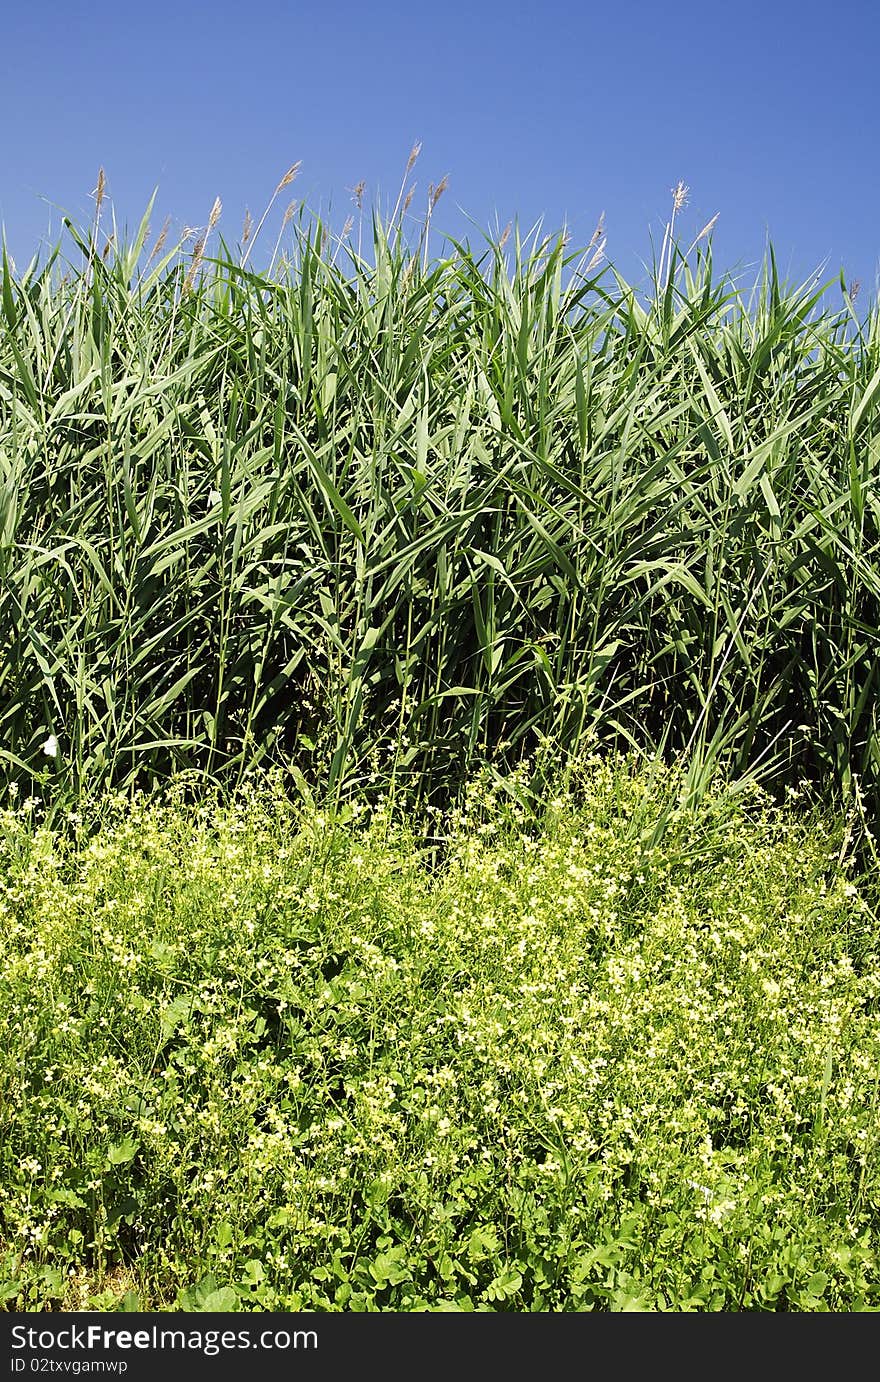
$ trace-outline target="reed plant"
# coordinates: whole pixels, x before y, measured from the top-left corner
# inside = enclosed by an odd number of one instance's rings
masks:
[[[752,288],[713,269],[711,232],[683,251],[671,223],[652,285],[641,293],[604,261],[601,228],[584,254],[540,228],[429,248],[429,219],[445,183],[431,189],[425,222],[412,233],[407,180],[392,216],[374,210],[337,237],[321,218],[291,204],[271,262],[259,269],[251,218],[238,246],[223,239],[217,200],[205,228],[174,244],[149,240],[150,209],[130,243],[111,227],[102,184],[93,222],[18,273],[3,254],[0,349],[0,763],[19,790],[51,797],[154,783],[183,768],[234,783],[260,763],[283,762],[306,780],[321,767],[335,796],[367,786],[371,775],[425,800],[445,796],[483,760],[514,762],[540,748],[570,751],[589,741],[683,758],[695,797],[714,768],[792,784],[808,778],[836,797],[854,790],[875,809],[880,773],[877,701],[880,595],[880,314],[874,305],[858,317],[848,288],[834,310],[817,279],[796,287],[781,280],[771,248]]]

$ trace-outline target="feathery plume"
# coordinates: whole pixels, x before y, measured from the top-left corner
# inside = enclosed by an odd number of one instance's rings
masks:
[[[605,225],[605,211],[603,210],[600,214],[597,224],[587,248],[589,250],[599,243],[600,239],[605,244],[605,235],[604,231]]]
[[[407,178],[420,154],[422,146],[421,142],[417,141],[412,147],[409,156],[399,192],[397,198],[391,218],[392,224],[396,221],[406,187]],[[411,193],[407,200],[407,206],[411,198]]]
[[[166,242],[168,232],[171,220],[171,216],[167,215],[159,235],[150,254],[148,262],[149,263],[160,254]]]
[[[700,241],[707,237],[713,229],[719,218],[720,213],[716,213],[703,227],[689,246],[686,258],[690,255]]]
[[[584,270],[584,273],[588,274],[604,260],[605,256],[605,252],[606,239],[602,238],[598,243],[591,257]]]
[[[202,259],[206,241],[206,234],[202,234],[195,243],[192,253],[191,263],[184,282],[183,289],[184,293],[188,293],[192,290],[197,273]]]
[[[301,161],[296,161],[287,171],[278,184],[273,195],[273,200],[283,189],[291,184],[297,176],[300,170],[302,165]]]
[[[666,224],[657,274],[658,284],[662,283],[664,290],[668,287],[671,274],[675,220],[677,214],[687,203],[690,188],[680,179],[672,190],[672,207],[670,219]]]
[[[430,205],[431,212],[433,210],[442,195],[447,188],[448,184],[448,176],[444,175],[439,184],[435,188],[432,183],[429,189]]]
[[[701,240],[709,234],[714,227],[718,220],[720,213],[716,213],[710,220],[701,230],[696,237],[693,243],[695,245]]]
[[[201,263],[209,234],[219,220],[222,209],[222,202],[218,195],[215,200],[210,213],[207,226],[196,242],[193,248],[190,268],[184,282],[184,292],[189,292],[192,288]]]
[[[242,261],[242,267],[247,261],[255,241],[261,230],[280,192],[292,183],[298,174],[302,165],[300,160],[289,167],[287,171],[277,185],[261,218],[249,239]],[[288,217],[286,216],[283,224],[286,224]]]

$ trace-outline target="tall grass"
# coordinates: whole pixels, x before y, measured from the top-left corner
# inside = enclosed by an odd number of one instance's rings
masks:
[[[196,244],[148,245],[148,215],[130,245],[94,224],[18,274],[3,257],[0,351],[0,762],[25,791],[49,776],[56,791],[150,782],[183,767],[232,781],[260,762],[283,760],[304,771],[323,760],[338,794],[378,772],[428,798],[446,792],[483,758],[516,759],[541,743],[575,748],[588,737],[686,756],[694,792],[720,759],[735,773],[814,779],[833,792],[878,790],[880,313],[823,307],[822,286],[781,283],[771,249],[752,292],[713,270],[710,238],[683,252],[670,232],[651,294],[641,295],[605,264],[594,242],[583,255],[539,231],[428,250],[429,214],[419,237],[404,234],[409,193],[387,219],[375,211],[354,242],[303,211],[288,217],[269,270],[254,268],[253,241],[231,248],[216,231],[219,201]]]

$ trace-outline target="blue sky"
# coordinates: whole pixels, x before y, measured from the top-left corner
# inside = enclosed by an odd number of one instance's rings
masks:
[[[223,201],[222,231],[236,242],[246,206],[258,218],[285,168],[301,159],[302,170],[290,193],[342,223],[352,207],[349,189],[365,178],[369,196],[393,203],[411,145],[421,140],[414,211],[445,174],[450,186],[436,211],[435,226],[456,233],[517,217],[525,228],[542,216],[548,230],[567,222],[576,243],[588,242],[600,212],[605,211],[608,255],[625,275],[638,278],[661,236],[673,186],[680,178],[692,189],[680,230],[691,237],[716,213],[715,256],[725,266],[754,264],[770,232],[782,270],[801,279],[827,259],[827,277],[843,270],[873,296],[880,252],[880,106],[875,95],[880,6],[867,0],[763,0],[643,3],[546,0],[542,6],[490,3],[308,3],[153,0],[146,6],[42,0],[40,6],[4,5],[0,105],[4,134],[0,211],[10,249],[19,263],[29,258],[58,217],[50,202],[82,221],[90,215],[98,167],[103,165],[119,222],[135,225],[157,185],[155,226],[169,213],[176,227],[204,224],[216,195]],[[284,200],[263,241],[274,239]]]

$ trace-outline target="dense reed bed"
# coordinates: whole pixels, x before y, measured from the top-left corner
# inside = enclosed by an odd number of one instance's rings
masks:
[[[713,271],[710,236],[683,252],[670,235],[650,293],[638,293],[605,263],[597,237],[584,254],[539,231],[429,249],[427,222],[415,239],[405,233],[407,201],[340,238],[305,212],[288,217],[270,266],[257,270],[252,240],[233,249],[219,237],[219,201],[197,243],[149,243],[148,216],[130,245],[108,237],[96,223],[20,273],[4,257],[0,338],[0,762],[22,791],[61,795],[154,782],[184,767],[232,783],[257,764],[282,761],[308,775],[320,768],[336,794],[362,789],[373,773],[425,800],[444,795],[486,759],[515,761],[539,747],[634,746],[684,759],[695,794],[717,765],[782,783],[810,779],[838,798],[856,785],[875,802],[878,784],[880,316],[874,306],[860,319],[846,290],[839,311],[828,311],[820,286],[781,283],[771,251],[753,289]]]

